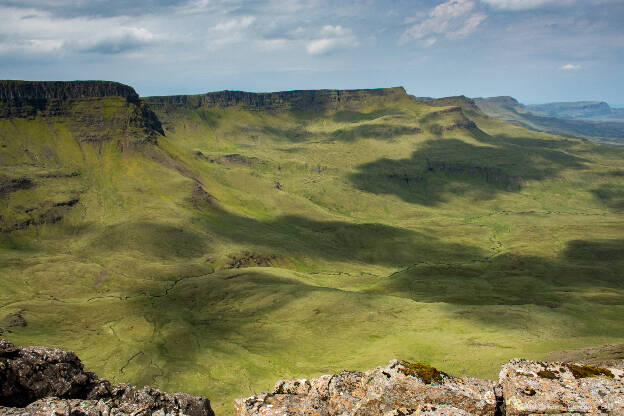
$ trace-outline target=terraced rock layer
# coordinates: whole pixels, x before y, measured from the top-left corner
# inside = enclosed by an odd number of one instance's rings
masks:
[[[7,102],[19,100],[65,99],[72,98],[107,97],[112,96],[116,96],[128,98],[133,101],[137,102],[139,97],[135,90],[131,87],[120,83],[109,81],[26,81],[0,80],[0,100]]]
[[[239,91],[221,91],[198,95],[183,95],[156,97],[149,97],[144,100],[155,109],[166,109],[170,107],[181,107],[194,109],[203,107],[207,108],[214,107],[228,107],[239,106],[245,110],[260,111],[273,111],[277,112],[314,110],[318,112],[333,109],[346,108],[364,103],[368,100],[393,100],[407,95],[402,87],[389,88],[356,90],[302,90],[262,93],[255,93]]]

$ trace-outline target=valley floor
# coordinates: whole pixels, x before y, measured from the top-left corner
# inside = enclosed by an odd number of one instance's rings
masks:
[[[312,377],[344,369],[367,369],[394,358],[425,362],[452,374],[494,378],[501,364],[513,357],[542,359],[559,351],[624,342],[624,150],[600,146],[587,141],[534,132],[483,116],[463,101],[441,107],[413,102],[407,95],[385,100],[372,98],[355,108],[318,114],[265,113],[236,108],[172,106],[156,98],[146,100],[162,121],[165,135],[146,143],[119,140],[85,141],[71,119],[0,119],[0,152],[3,164],[0,257],[0,317],[3,336],[16,344],[57,346],[77,351],[87,368],[111,380],[153,385],[167,391],[184,391],[209,397],[217,414],[232,414],[232,399],[267,390],[280,378]],[[128,104],[109,99],[97,111],[106,121],[124,115]]]

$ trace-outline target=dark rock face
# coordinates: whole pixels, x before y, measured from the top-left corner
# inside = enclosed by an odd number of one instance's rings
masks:
[[[132,143],[156,143],[158,134],[164,135],[160,120],[147,105],[141,102],[137,93],[132,87],[111,81],[73,81],[69,82],[55,81],[20,81],[2,80],[0,84],[0,118],[32,118],[39,117],[54,118],[61,117],[83,142],[98,142],[111,139],[115,136],[128,137],[127,143],[120,142],[120,150]],[[113,106],[109,105],[105,112],[102,98],[116,99]]]
[[[298,380],[278,381],[272,393],[264,393],[235,401],[237,416],[276,416],[281,415],[330,416],[407,416],[428,415],[433,416],[508,415],[515,416],[557,414],[592,415],[624,415],[624,370],[601,368],[575,364],[545,363],[514,359],[502,367],[499,382],[453,377],[425,364],[392,360],[387,367],[379,367],[363,373],[344,371],[334,375],[327,375],[311,380]]]
[[[392,88],[357,90],[301,90],[265,93],[254,93],[239,91],[225,91],[215,92],[199,95],[185,95],[158,97],[150,97],[143,99],[157,112],[161,111],[165,112],[172,108],[229,107],[238,106],[246,110],[257,111],[272,111],[276,112],[293,111],[306,111],[310,110],[319,112],[328,110],[355,107],[372,99],[382,99],[394,100],[398,98],[407,97],[405,90],[401,87]]]
[[[0,339],[0,415],[41,415],[93,416],[114,415],[160,415],[214,416],[208,399],[189,395],[184,393],[165,393],[150,387],[139,389],[126,384],[113,386],[106,380],[98,378],[95,374],[84,371],[82,363],[73,352],[43,347],[17,348],[5,340]]]
[[[43,347],[30,347],[19,349],[15,348],[5,340],[0,340],[0,357],[5,358],[0,364],[0,404],[8,406],[15,406],[22,407],[40,398],[51,396],[66,398],[85,398],[94,387],[97,382],[97,377],[91,373],[85,373],[81,363],[74,353],[61,350]]]
[[[72,107],[67,105],[67,100],[100,98],[107,97],[120,97],[135,105],[140,103],[138,95],[132,87],[119,83],[108,81],[24,81],[2,80],[0,84],[0,118],[15,117],[23,118],[28,117],[33,117],[38,114],[44,114],[48,116],[55,116],[64,115],[70,112]]]
[[[120,83],[108,81],[72,81],[68,82],[60,81],[24,81],[0,80],[0,101],[11,102],[19,100],[37,100],[78,98],[101,97],[116,96],[128,98],[130,101],[138,102],[139,97],[135,90],[131,87]]]

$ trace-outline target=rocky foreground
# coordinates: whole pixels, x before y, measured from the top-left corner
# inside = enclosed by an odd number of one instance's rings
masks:
[[[272,393],[265,393],[235,401],[238,416],[278,416],[289,415],[322,416],[337,415],[382,416],[451,415],[461,416],[478,415],[597,415],[601,414],[624,415],[624,370],[559,363],[544,363],[515,359],[502,366],[499,382],[451,376],[425,364],[393,360],[388,365],[365,372],[344,371],[334,375],[327,375],[311,380],[278,381]]]
[[[235,401],[237,416],[285,416],[289,415],[314,416],[381,415],[385,416],[448,415],[464,416],[475,415],[624,415],[624,369],[606,368],[564,363],[546,363],[515,359],[502,366],[498,381],[451,376],[425,364],[393,360],[388,365],[365,372],[346,371],[313,379],[278,381],[272,393],[264,393]],[[39,347],[18,348],[0,338],[0,416],[52,415],[65,416],[170,416],[214,416],[208,399],[181,393],[165,393],[150,387],[138,388],[125,384],[115,386],[91,373],[85,372],[82,364],[74,353],[58,349]]]
[[[214,416],[208,399],[183,393],[165,393],[153,388],[145,387],[141,389],[125,384],[113,386],[110,382],[84,370],[81,361],[73,352],[43,347],[33,347],[17,348],[5,340],[0,339],[0,416],[49,416],[103,416],[148,415],[169,416],[177,415],[200,416]]]

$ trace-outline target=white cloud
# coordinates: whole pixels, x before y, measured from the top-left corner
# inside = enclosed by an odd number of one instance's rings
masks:
[[[568,71],[576,71],[582,69],[582,67],[581,65],[568,63],[560,67],[561,70]]]
[[[250,26],[255,20],[255,16],[247,16],[237,19],[233,19],[220,23],[215,26],[215,29],[219,31],[228,31],[244,29]]]
[[[458,30],[454,32],[449,32],[449,37],[463,37],[467,36],[476,30],[476,28],[488,17],[482,14],[474,14],[467,19],[462,27]]]
[[[500,9],[511,10],[525,10],[537,8],[541,7],[548,4],[563,3],[567,3],[570,1],[562,0],[481,0],[485,3],[489,5]]]
[[[319,37],[312,39],[307,43],[306,48],[309,55],[320,55],[352,48],[358,46],[359,43],[357,38],[350,29],[340,26],[324,25],[319,32]]]
[[[465,37],[474,32],[481,23],[485,20],[487,16],[478,12],[474,12],[476,5],[473,0],[449,0],[431,9],[424,18],[418,19],[409,19],[408,22],[417,22],[404,31],[400,39],[401,44],[413,40],[419,40],[424,47],[429,47],[436,43],[439,37],[444,37],[448,39],[453,39]]]
[[[0,7],[0,14],[7,19],[0,28],[0,52],[6,53],[36,55],[54,53],[89,52],[108,54],[122,53],[136,50],[153,42],[157,38],[151,31],[144,27],[134,25],[131,19],[123,17],[101,18],[80,17],[66,18],[56,17],[47,12],[31,9],[5,8]]]

